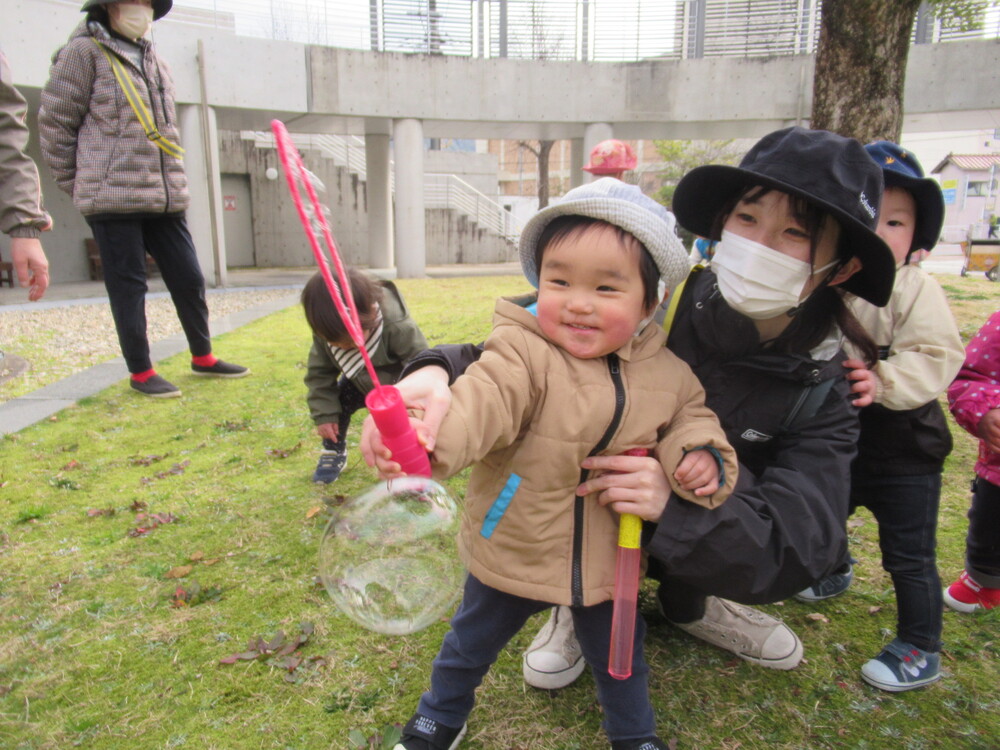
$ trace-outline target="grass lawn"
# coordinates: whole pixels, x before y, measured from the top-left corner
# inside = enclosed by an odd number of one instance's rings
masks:
[[[309,339],[300,310],[294,307],[219,338],[218,351],[253,368],[253,377],[234,381],[201,380],[185,374],[185,354],[159,364],[161,370],[184,390],[184,398],[160,401],[140,398],[122,383],[46,421],[0,440],[0,749],[98,748],[291,749],[378,747],[387,726],[406,721],[427,681],[430,663],[448,626],[444,621],[407,638],[365,632],[339,613],[317,581],[317,549],[335,493],[350,496],[375,482],[355,449],[341,481],[327,489],[310,483],[318,444],[305,408],[302,380]],[[753,667],[664,624],[647,589],[639,605],[651,626],[647,646],[661,737],[681,748],[1000,748],[1000,611],[972,616],[945,611],[944,680],[926,689],[892,696],[862,683],[858,669],[893,635],[895,604],[891,583],[881,569],[875,523],[864,511],[849,521],[852,554],[860,560],[850,592],[812,607],[791,600],[764,608],[783,617],[803,638],[806,659],[788,674]],[[463,748],[563,750],[606,748],[590,675],[553,694],[525,688],[521,678],[520,655],[543,620],[537,619],[511,643],[482,686]],[[519,277],[403,281],[398,284],[432,344],[480,340],[488,332],[493,298],[527,288]],[[946,467],[939,536],[939,570],[948,584],[961,569],[975,440],[955,428],[956,447]],[[977,276],[941,277],[966,340],[997,307],[999,287]]]

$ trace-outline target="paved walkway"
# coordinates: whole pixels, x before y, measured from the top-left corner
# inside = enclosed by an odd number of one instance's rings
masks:
[[[129,376],[123,359],[119,357],[99,364],[20,397],[0,404],[0,435],[16,432],[45,419],[85,397],[92,396]],[[254,269],[228,272],[228,287],[221,289],[208,289],[208,295],[250,290],[288,289],[289,296],[251,307],[236,313],[212,319],[211,326],[213,336],[228,332],[297,303],[299,294],[306,280],[315,272],[314,268],[292,269]],[[0,288],[0,315],[6,310],[25,310],[108,302],[102,282],[85,281],[54,284],[48,289],[42,301],[27,303],[25,290]],[[519,263],[427,267],[428,276],[435,277],[502,275],[516,275],[520,273]],[[158,361],[187,350],[187,341],[182,333],[150,344],[153,361]],[[161,279],[155,277],[149,281],[149,297],[168,295]],[[394,272],[373,270],[376,275],[390,277]]]

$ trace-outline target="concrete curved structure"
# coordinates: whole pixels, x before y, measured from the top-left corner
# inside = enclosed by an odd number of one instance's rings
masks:
[[[220,245],[219,230],[205,206],[219,203],[218,175],[209,178],[217,138],[204,138],[203,130],[266,130],[272,117],[282,119],[292,131],[388,137],[401,128],[406,142],[419,149],[424,137],[555,139],[580,139],[580,166],[591,145],[607,137],[691,139],[755,137],[787,124],[808,122],[814,61],[811,55],[748,59],[727,57],[628,63],[592,63],[486,59],[358,51],[244,37],[174,21],[169,16],[155,26],[155,41],[172,68],[177,85],[189,174],[197,196],[189,217],[208,277],[224,284],[224,257],[207,251]],[[995,39],[913,46],[909,58],[904,106],[906,132],[1000,127],[1000,44]],[[13,67],[17,83],[33,103],[46,78],[50,56],[81,18],[76,0],[5,0],[0,42]],[[422,273],[422,236],[407,218],[421,214],[423,203],[412,170],[420,169],[422,160],[413,154],[401,158],[396,141],[396,257],[408,260],[397,264],[408,276]],[[375,216],[382,237],[392,225],[390,216]]]

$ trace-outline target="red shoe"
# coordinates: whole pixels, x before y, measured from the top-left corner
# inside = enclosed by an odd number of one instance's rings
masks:
[[[958,580],[944,590],[944,601],[948,606],[957,611],[965,613],[970,613],[980,609],[988,610],[1000,606],[1000,588],[989,588],[980,585],[970,578],[967,572],[963,571]]]

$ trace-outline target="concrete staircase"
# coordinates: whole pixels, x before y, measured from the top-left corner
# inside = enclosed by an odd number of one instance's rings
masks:
[[[426,173],[424,187],[427,258],[428,264],[471,263],[499,263],[515,260],[521,228],[510,212],[454,174]],[[330,160],[361,182],[366,182],[366,159],[363,139],[353,136],[341,136],[322,134],[292,134],[293,143],[302,151],[311,150]],[[256,148],[275,148],[272,133],[259,131],[242,131],[239,137],[253,142]]]

